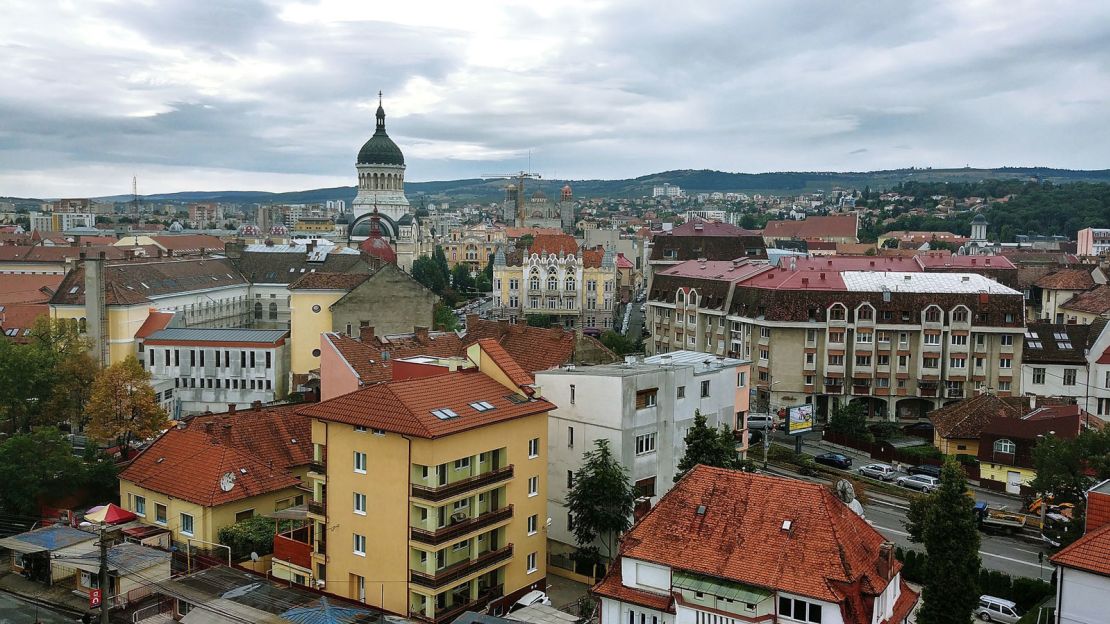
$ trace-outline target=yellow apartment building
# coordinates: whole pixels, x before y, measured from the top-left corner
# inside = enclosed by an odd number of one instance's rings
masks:
[[[451,372],[431,361],[398,360],[393,363],[394,379],[299,410],[311,419],[314,460],[309,475],[313,490],[308,516],[313,523],[312,581],[327,591],[430,623],[450,622],[464,611],[490,607],[493,614],[501,613],[526,591],[546,588],[546,530],[547,414],[555,406],[535,395],[534,381],[494,340],[481,340],[467,349],[472,368]]]

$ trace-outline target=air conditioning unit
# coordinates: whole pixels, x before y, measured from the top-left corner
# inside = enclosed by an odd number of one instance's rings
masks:
[[[451,519],[452,523],[459,523],[467,520],[469,518],[465,512],[456,512],[451,515]]]

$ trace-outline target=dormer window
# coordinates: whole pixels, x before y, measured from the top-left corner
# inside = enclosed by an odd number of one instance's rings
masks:
[[[928,322],[936,323],[941,321],[941,310],[935,306],[931,306],[925,310],[925,321]]]
[[[846,311],[845,307],[841,304],[835,304],[829,308],[829,320],[841,321],[845,320],[846,316]]]
[[[857,320],[870,321],[874,319],[874,309],[868,305],[862,305],[857,311]]]
[[[967,309],[961,306],[953,310],[951,316],[952,322],[957,323],[964,323],[968,322],[969,317],[969,313]]]
[[[1016,450],[1016,446],[1010,439],[999,439],[994,442],[994,451],[997,453],[1014,454]]]

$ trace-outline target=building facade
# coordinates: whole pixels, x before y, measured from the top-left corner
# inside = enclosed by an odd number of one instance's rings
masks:
[[[315,462],[312,469],[313,497],[308,509],[314,531],[313,582],[330,592],[430,623],[451,622],[464,611],[488,608],[498,615],[527,591],[546,588],[546,546],[543,530],[546,514],[547,414],[554,406],[535,395],[532,379],[493,341],[483,340],[469,348],[467,356],[475,368],[453,372],[432,362],[392,368],[396,378],[300,410],[311,419]]]

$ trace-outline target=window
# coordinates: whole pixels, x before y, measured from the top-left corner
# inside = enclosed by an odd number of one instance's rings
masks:
[[[537,571],[537,552],[533,552],[528,554],[526,558],[526,568],[528,575]]]
[[[1012,358],[1000,358],[999,363],[999,369],[1012,369]]]
[[[832,320],[845,320],[845,308],[840,305],[833,305],[829,310],[829,318]]]
[[[1063,385],[1068,386],[1072,386],[1076,385],[1076,381],[1077,373],[1076,369],[1065,369],[1063,372]]]
[[[968,343],[968,336],[963,334],[960,335],[954,334],[950,336],[951,344],[957,346],[966,346]]]
[[[926,368],[935,368],[939,367],[939,357],[924,357],[922,361],[922,366]]]
[[[1001,341],[1001,345],[1006,346],[1013,346],[1014,342],[1014,336],[1011,334],[1004,334],[1000,336]]]
[[[677,386],[676,397],[678,399],[683,399],[685,396],[685,386]],[[1110,383],[1110,374],[1109,372],[1107,378]],[[1107,386],[1110,387],[1110,385]]]
[[[192,536],[194,532],[194,520],[193,515],[182,513],[180,515],[180,525],[179,529],[181,534],[189,536]]]
[[[528,445],[528,458],[535,458],[539,456],[539,438],[534,438],[529,440]]]
[[[456,471],[465,470],[469,470],[471,463],[471,457],[465,457],[454,461],[454,468]]]
[[[574,475],[572,470],[567,470],[566,479],[567,486],[566,486],[568,490],[573,488],[573,479]]]
[[[804,384],[808,386],[812,386],[815,382],[815,376],[813,375],[805,375],[804,378]]]
[[[876,386],[880,388],[889,388],[889,378],[884,377],[880,377],[876,379]]]
[[[968,311],[964,308],[958,308],[952,312],[951,317],[953,322],[963,323],[967,322],[968,318]]]
[[[568,442],[568,447],[573,448],[574,444],[574,430],[573,426],[568,426],[568,432],[567,436]]]
[[[844,355],[829,355],[828,360],[828,366],[844,366]]]
[[[652,433],[640,435],[636,437],[636,455],[642,455],[655,452],[656,448],[656,433],[652,431]]]
[[[1009,392],[1011,389],[1011,381],[998,381],[998,390],[1000,391]]]
[[[872,357],[869,355],[857,355],[855,359],[855,366],[867,367],[871,366],[872,361]]]
[[[366,515],[366,495],[361,493],[355,492],[353,495],[353,512],[359,515]]]
[[[235,515],[235,521],[236,523],[248,520],[254,517],[254,508],[237,512]]]
[[[937,334],[928,333],[923,336],[925,345],[939,345],[941,336]]]
[[[653,388],[651,389],[638,391],[636,395],[636,409],[643,409],[656,406],[657,402],[657,389]]]
[[[701,398],[708,398],[710,395],[710,380],[705,380],[701,382]]]
[[[769,339],[771,336],[771,328],[767,327],[760,327],[760,337]]]
[[[367,458],[366,454],[361,452],[356,451],[354,454],[354,472],[362,474],[366,474]]]
[[[527,531],[528,535],[533,535],[537,533],[538,515],[532,515],[527,518]]]
[[[934,307],[931,307],[925,311],[925,322],[940,322],[941,318],[941,314],[940,310]]]
[[[1016,445],[1008,439],[999,439],[994,442],[994,451],[997,453],[1014,454],[1016,450]]]
[[[531,497],[538,495],[538,476],[533,476],[528,478],[528,496]]]
[[[134,496],[134,508],[133,510],[137,515],[145,517],[146,511],[146,502],[145,497],[141,496]]]
[[[816,330],[810,329],[806,331],[806,342],[811,343],[815,342],[816,338]]]
[[[167,523],[167,507],[160,503],[155,503],[155,522],[163,525]]]
[[[353,554],[365,557],[366,553],[366,537],[358,534],[353,534]]]
[[[1032,383],[1040,385],[1045,383],[1046,375],[1046,368],[1033,368],[1032,379]]]
[[[890,355],[878,355],[877,358],[877,364],[880,366],[888,366],[890,363]]]
[[[805,363],[807,366],[811,366],[815,364],[815,359],[816,353],[809,352],[805,354]]]
[[[871,344],[873,341],[873,332],[859,332],[856,336],[856,342],[862,344]]]
[[[747,372],[739,372],[737,376],[737,387],[741,388],[746,386],[746,382]]]
[[[574,384],[569,385],[570,395],[570,403],[573,404],[575,403],[576,393],[576,389]]]
[[[845,333],[841,331],[834,331],[828,333],[830,343],[843,343],[844,341]]]
[[[799,599],[779,596],[779,615],[799,621],[804,622],[809,622],[813,624],[821,624],[822,618],[821,605],[807,602]]]
[[[949,367],[955,369],[962,369],[966,368],[966,359],[962,358],[950,358]]]
[[[452,551],[456,551],[455,552],[468,549],[469,547],[469,541],[462,541],[452,545]]]
[[[868,306],[862,306],[857,312],[857,320],[872,320],[874,313],[873,309]]]

